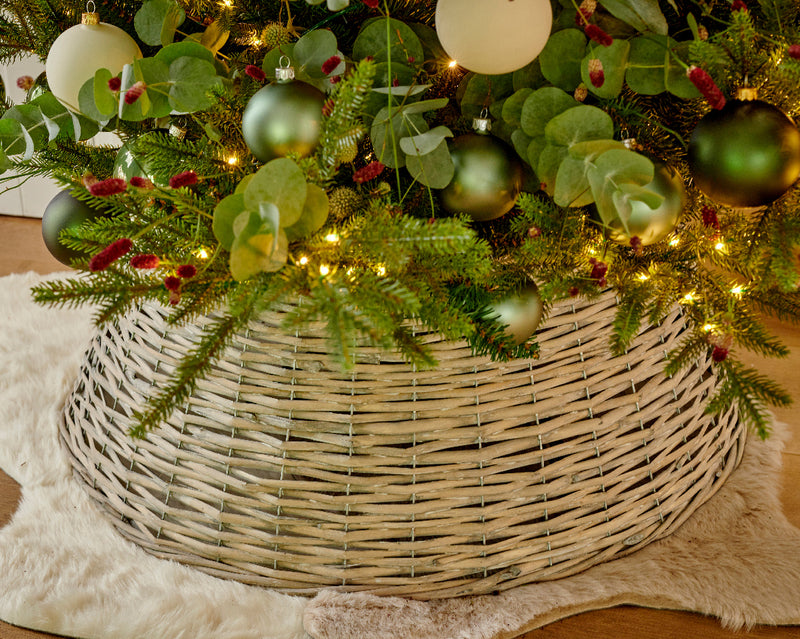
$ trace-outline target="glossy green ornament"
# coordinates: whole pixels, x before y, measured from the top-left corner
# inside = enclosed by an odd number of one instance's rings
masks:
[[[542,318],[543,312],[543,305],[536,284],[532,282],[520,291],[492,305],[492,310],[497,322],[506,326],[505,332],[510,336],[517,345],[524,343],[535,333]]]
[[[322,109],[325,99],[324,94],[311,85],[293,80],[294,75],[290,66],[277,69],[278,81],[262,88],[250,99],[243,114],[242,129],[244,139],[248,147],[255,157],[264,162],[293,153],[301,157],[311,154],[319,142],[322,117]]]
[[[63,230],[77,227],[89,220],[96,218],[103,214],[90,207],[85,203],[75,198],[67,191],[62,191],[49,202],[43,214],[42,221],[42,234],[45,245],[53,256],[64,265],[71,266],[71,260],[90,257],[89,255],[69,248],[62,244],[59,237]]]
[[[685,201],[685,193],[682,180],[677,172],[670,167],[659,162],[654,162],[655,168],[653,180],[644,187],[664,198],[657,207],[652,208],[645,201],[637,199],[630,200],[631,208],[629,217],[624,224],[619,218],[610,221],[606,226],[610,238],[618,243],[629,244],[632,238],[638,237],[643,245],[653,244],[667,237],[678,225]]]
[[[691,137],[688,150],[690,172],[698,188],[714,201],[734,207],[753,207],[768,204],[784,194],[794,183],[800,174],[800,133],[791,119],[776,107],[760,100],[729,100],[723,109],[711,111],[699,121]]]
[[[454,176],[449,185],[440,191],[440,200],[443,208],[452,214],[465,213],[477,221],[488,221],[502,216],[512,209],[521,190],[522,178],[522,167],[511,147],[497,138],[488,134],[488,120],[477,118],[475,122],[476,132],[460,136],[454,140],[450,148],[450,154],[455,167]]]

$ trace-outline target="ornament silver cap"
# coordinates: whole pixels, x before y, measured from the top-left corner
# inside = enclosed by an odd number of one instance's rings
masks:
[[[280,61],[280,66],[275,69],[277,82],[288,82],[295,79],[295,72],[290,60],[287,56],[281,56]]]
[[[475,132],[479,134],[488,134],[491,130],[491,119],[489,119],[487,109],[484,108],[481,112],[479,116],[473,119],[472,127]]]

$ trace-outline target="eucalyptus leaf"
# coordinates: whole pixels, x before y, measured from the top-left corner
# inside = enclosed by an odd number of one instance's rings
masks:
[[[513,83],[513,77],[511,73],[496,75],[473,74],[466,82],[466,87],[460,102],[462,114],[468,118],[479,117],[488,99],[495,102],[512,94],[514,90]]]
[[[174,43],[167,46],[158,51],[154,58],[158,60],[168,67],[176,60],[183,57],[191,57],[206,61],[213,64],[214,60],[214,55],[205,47],[197,42],[189,41],[181,41],[183,42]]]
[[[575,158],[567,155],[562,161],[558,168],[553,191],[553,199],[556,204],[563,207],[575,207],[586,206],[594,201],[587,175],[588,163],[586,158]]]
[[[552,197],[554,193],[558,171],[562,162],[568,157],[568,149],[564,146],[551,144],[547,144],[541,151],[538,158],[538,162],[535,171],[541,182],[543,190]]]
[[[231,247],[230,258],[230,268],[232,276],[238,281],[243,281],[261,272],[275,272],[284,266],[288,255],[288,242],[285,235],[276,227],[270,227],[265,221],[263,212],[245,211],[238,216],[234,222],[234,227],[236,234]]]
[[[102,114],[97,108],[95,104],[94,91],[94,77],[87,80],[80,88],[78,96],[78,106],[82,114],[93,121],[98,122],[107,121],[109,116]]]
[[[402,85],[381,87],[373,88],[372,91],[378,93],[386,95],[391,94],[392,96],[407,97],[417,95],[425,92],[431,85]]]
[[[330,30],[322,29],[317,29],[304,34],[295,44],[294,49],[295,71],[301,71],[308,77],[316,79],[325,78],[328,74],[322,71],[323,64],[338,52],[336,36]]]
[[[360,60],[370,55],[378,62],[385,62],[390,59],[392,63],[396,62],[408,65],[420,65],[424,59],[424,52],[422,44],[412,29],[402,22],[392,18],[383,18],[366,23],[353,44],[352,54],[353,60]]]
[[[108,69],[102,68],[96,71],[93,80],[93,93],[95,105],[99,113],[106,117],[110,117],[114,115],[118,108],[117,98],[111,90],[108,84],[113,75]]]
[[[436,189],[442,189],[449,185],[454,176],[455,168],[445,140],[440,143],[432,152],[425,155],[408,155],[407,160],[407,168],[412,177],[424,185]]]
[[[539,160],[543,151],[548,145],[547,141],[543,135],[539,135],[531,138],[525,153],[523,157],[538,175]]]
[[[25,132],[23,126],[16,120],[4,117],[0,119],[0,145],[7,155],[18,155],[26,152],[27,146],[27,139],[24,134]]]
[[[174,36],[175,29],[185,20],[185,13],[175,0],[145,0],[134,17],[134,27],[139,38],[146,44],[153,46],[163,46],[162,34],[168,34],[171,29]]]
[[[513,147],[517,153],[523,160],[528,161],[528,148],[531,142],[532,138],[525,133],[522,129],[515,129],[511,135],[511,142]]]
[[[394,108],[390,111],[388,107],[383,107],[374,118],[370,131],[370,136],[375,153],[380,161],[389,168],[399,168],[405,166],[406,161],[405,156],[399,146],[400,138],[425,132],[430,128],[421,113],[409,112],[401,108]],[[395,149],[394,143],[399,144]]]
[[[569,147],[569,153],[570,157],[586,161],[592,161],[601,154],[613,149],[626,149],[625,145],[619,141],[611,139],[600,139],[596,140],[589,140],[576,143]]]
[[[448,137],[453,137],[453,133],[446,126],[438,126],[422,134],[402,138],[399,143],[401,150],[407,155],[421,156],[430,153],[439,146],[444,139]]]
[[[573,97],[562,90],[555,87],[543,87],[530,94],[524,102],[520,116],[520,123],[524,132],[531,137],[543,136],[548,122],[554,117],[580,104]]]
[[[583,32],[577,29],[565,29],[552,34],[538,57],[542,73],[549,82],[557,87],[567,91],[572,91],[581,83],[580,64],[585,54],[587,39]]]
[[[549,142],[568,147],[578,142],[589,140],[614,138],[614,126],[611,117],[604,111],[597,107],[586,105],[580,105],[567,110],[551,119],[547,124],[545,130],[545,136]]]
[[[278,158],[267,163],[256,172],[244,191],[244,201],[247,209],[257,209],[263,202],[269,202],[275,205],[280,213],[280,226],[291,226],[301,217],[308,190],[304,174],[295,162],[287,158]]]
[[[610,46],[605,46],[591,43],[588,51],[581,64],[581,77],[588,90],[601,98],[612,99],[616,97],[621,93],[625,79],[625,70],[627,66],[630,47],[629,41],[622,39],[615,39]],[[596,87],[592,84],[589,72],[589,64],[592,59],[597,59],[603,64],[604,82],[600,87]]]
[[[183,56],[172,62],[169,68],[169,77],[172,84],[169,91],[169,103],[174,110],[188,113],[202,110],[211,106],[213,101],[209,94],[212,89],[221,83],[221,78],[217,75],[213,64],[195,57]]]
[[[523,88],[518,90],[506,99],[503,103],[501,112],[501,116],[505,122],[512,126],[517,127],[521,126],[521,120],[524,103],[529,96],[534,92],[532,88]]]
[[[47,130],[43,122],[41,110],[34,105],[28,104],[14,105],[3,114],[3,119],[10,119],[18,121],[21,126],[21,133],[25,141],[26,147],[23,153],[23,159],[30,159],[35,149],[42,148],[49,140]]]
[[[302,214],[299,220],[292,225],[284,228],[288,240],[289,242],[308,237],[322,228],[328,218],[329,208],[329,200],[323,188],[313,184],[309,184],[306,198]]]
[[[659,35],[666,35],[668,31],[667,21],[659,6],[658,0],[603,0],[602,4],[605,9],[614,16],[633,27],[638,31],[643,32],[649,31]]]
[[[630,185],[621,190],[622,184],[644,186],[652,181],[654,174],[654,166],[651,160],[635,152],[625,149],[612,149],[598,156],[586,173],[599,214],[605,226],[610,226],[616,220],[626,220],[630,215],[630,203],[625,196],[630,190]]]
[[[398,109],[405,115],[423,113],[444,108],[450,101],[446,98],[439,98],[437,99],[431,99],[404,105]]]
[[[222,246],[227,250],[231,250],[232,245],[235,238],[234,228],[234,222],[238,216],[245,211],[244,197],[244,193],[234,193],[220,200],[214,210],[212,224],[212,229],[215,236]]]

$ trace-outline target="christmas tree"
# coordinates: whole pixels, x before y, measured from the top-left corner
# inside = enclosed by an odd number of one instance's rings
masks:
[[[414,366],[436,365],[413,326],[421,325],[498,359],[536,356],[536,326],[555,299],[595,296],[611,286],[620,298],[609,346],[622,354],[643,323],[657,324],[678,304],[693,330],[668,358],[667,375],[703,356],[712,356],[722,383],[707,409],[720,412],[736,401],[744,419],[764,436],[769,428],[766,407],[790,402],[780,386],[737,361],[737,349],[781,357],[787,351],[759,320],[764,314],[794,321],[800,316],[796,248],[800,235],[800,135],[792,120],[800,105],[800,4],[790,1],[522,0],[513,3],[415,0],[109,0],[96,8],[65,0],[3,0],[0,54],[5,62],[31,52],[47,62],[47,78],[20,78],[29,93],[25,104],[8,105],[0,121],[0,166],[18,176],[46,175],[60,181],[65,191],[45,211],[44,228],[55,254],[78,270],[81,277],[47,282],[33,291],[37,301],[54,304],[96,303],[98,324],[112,321],[147,299],[164,303],[175,326],[216,310],[215,320],[139,420],[138,435],[155,426],[183,400],[236,332],[276,303],[303,299],[284,320],[288,330],[321,320],[328,326],[331,353],[344,368],[352,364],[358,343],[399,351]],[[103,147],[86,143],[99,131],[116,132],[120,144]]]

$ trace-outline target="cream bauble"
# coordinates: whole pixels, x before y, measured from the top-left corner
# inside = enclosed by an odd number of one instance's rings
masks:
[[[544,47],[549,37],[552,24],[552,12],[549,0],[438,0],[435,17],[436,32],[444,49],[460,66],[477,73],[495,75],[514,71],[532,62]]]
[[[79,111],[79,91],[87,80],[94,77],[96,71],[101,68],[106,68],[114,75],[120,73],[125,65],[143,56],[134,39],[124,31],[116,26],[101,22],[97,13],[89,12],[83,14],[82,22],[68,29],[57,38],[49,50],[46,62],[46,72],[48,84],[52,93],[67,107],[75,112]]]

